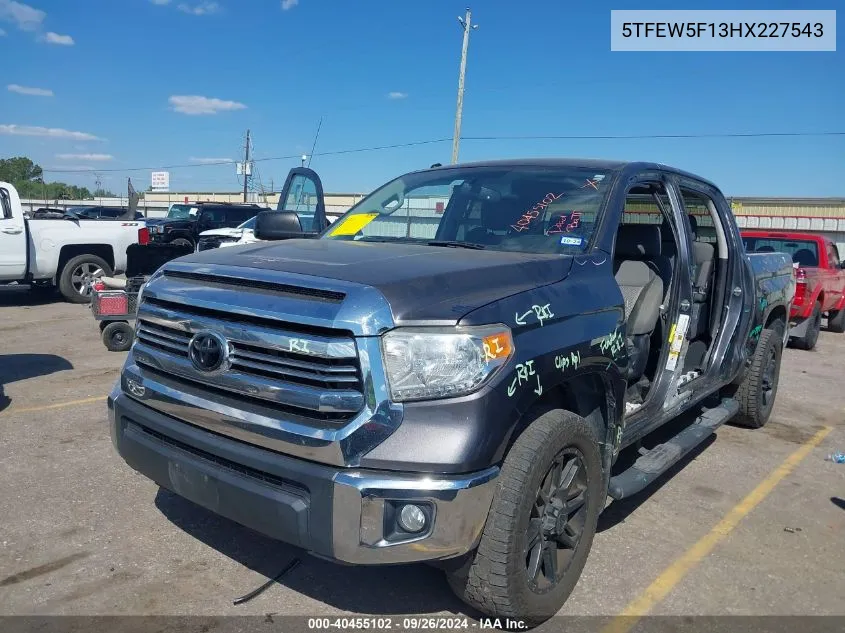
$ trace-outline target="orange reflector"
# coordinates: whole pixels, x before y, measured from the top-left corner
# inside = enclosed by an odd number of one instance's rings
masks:
[[[513,353],[513,344],[509,332],[503,330],[503,332],[487,336],[482,339],[486,360],[493,360],[507,358]]]

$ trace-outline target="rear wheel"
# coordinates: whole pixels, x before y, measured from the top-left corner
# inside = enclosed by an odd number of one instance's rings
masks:
[[[86,303],[90,302],[94,282],[98,279],[112,274],[112,269],[105,260],[94,255],[86,254],[71,258],[63,268],[59,277],[59,290],[66,300],[73,303]]]
[[[782,335],[774,330],[764,329],[761,333],[752,363],[734,395],[740,406],[740,410],[733,422],[738,425],[753,428],[759,428],[765,425],[770,418],[777,392],[782,354]]]
[[[118,321],[109,323],[103,328],[102,337],[103,342],[109,351],[123,352],[130,349],[133,342],[134,334],[133,330],[129,323],[124,321]]]
[[[537,417],[518,438],[504,461],[498,486],[478,548],[459,569],[447,572],[450,585],[459,597],[472,606],[490,616],[517,618],[533,625],[543,622],[559,611],[572,591],[584,567],[595,532],[597,519],[605,498],[599,442],[589,424],[580,417],[567,411],[551,410]]]
[[[828,330],[835,333],[841,333],[845,332],[845,309],[841,310],[835,311],[830,311],[828,319]]]
[[[795,338],[793,343],[795,347],[808,351],[814,348],[818,340],[820,332],[822,314],[821,303],[816,303],[812,313],[809,318],[809,322],[804,336]]]

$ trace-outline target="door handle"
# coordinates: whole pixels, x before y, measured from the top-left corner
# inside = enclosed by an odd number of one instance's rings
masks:
[[[23,227],[5,227],[1,229],[0,230],[4,233],[13,235],[22,233],[23,231]]]

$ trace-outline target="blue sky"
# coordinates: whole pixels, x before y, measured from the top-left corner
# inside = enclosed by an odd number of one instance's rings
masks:
[[[316,153],[452,137],[461,40],[457,16],[465,13],[466,1],[306,0],[28,0],[0,2],[0,156],[29,155],[47,169],[96,168],[107,188],[124,191],[128,175],[139,190],[149,185],[150,171],[105,171],[239,158],[246,128],[252,129],[256,159],[309,153],[319,118],[324,117]],[[734,2],[630,1],[579,3],[540,0],[520,2],[485,0],[473,3],[473,21],[481,24],[471,38],[464,110],[463,136],[693,134],[845,131],[845,57],[840,36],[836,53],[622,53],[610,51],[610,9],[737,8]],[[463,141],[460,160],[529,156],[567,156],[652,160],[678,166],[714,180],[728,195],[845,196],[845,136],[791,138]],[[367,192],[402,172],[450,160],[451,141],[405,148],[313,158],[327,191]],[[235,190],[238,186],[233,165],[171,168],[172,190]],[[297,159],[257,162],[262,184],[278,188]],[[802,3],[745,0],[744,9],[795,9]],[[93,187],[93,174],[51,173],[46,177]],[[813,9],[836,9],[839,2],[822,0]]]

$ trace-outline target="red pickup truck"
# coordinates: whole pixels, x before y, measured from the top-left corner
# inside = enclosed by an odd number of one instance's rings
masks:
[[[796,273],[796,291],[790,315],[790,341],[798,348],[810,350],[816,345],[823,315],[827,315],[829,331],[840,333],[845,332],[845,270],[840,260],[837,247],[830,239],[818,234],[781,231],[743,231],[741,234],[747,253],[782,252],[789,253],[798,267]]]

